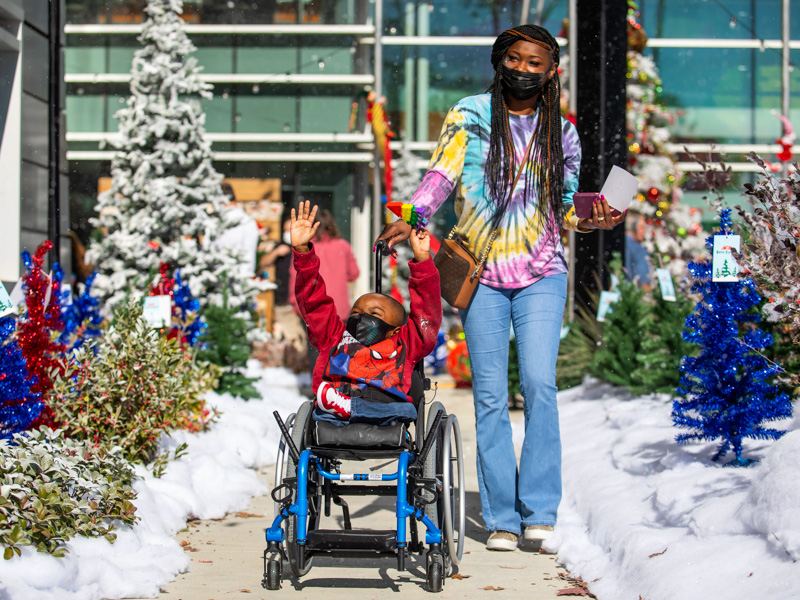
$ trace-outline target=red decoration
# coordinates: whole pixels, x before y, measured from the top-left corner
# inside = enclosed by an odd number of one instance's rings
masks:
[[[149,296],[168,295],[172,297],[174,293],[175,281],[169,276],[169,265],[163,262],[160,266],[160,280],[151,288]]]
[[[447,357],[446,362],[447,371],[459,386],[471,384],[471,366],[466,341],[459,341],[454,344]]]
[[[22,253],[28,270],[22,279],[27,313],[17,324],[17,340],[33,383],[30,392],[46,394],[53,386],[51,372],[64,373],[61,358],[66,350],[64,344],[58,342],[56,333],[64,330],[64,324],[61,316],[60,293],[60,285],[58,278],[50,276],[43,271],[42,267],[45,255],[54,246],[48,239],[38,247],[33,257]],[[36,428],[41,425],[55,426],[51,409],[47,405],[40,416],[30,427]]]

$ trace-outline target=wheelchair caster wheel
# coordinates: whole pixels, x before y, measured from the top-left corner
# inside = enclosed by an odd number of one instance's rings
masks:
[[[427,558],[426,579],[428,591],[437,593],[443,590],[444,564],[443,555],[440,553],[429,552]]]
[[[278,560],[270,560],[267,565],[267,569],[263,579],[262,584],[267,590],[279,590],[281,586],[281,562]]]

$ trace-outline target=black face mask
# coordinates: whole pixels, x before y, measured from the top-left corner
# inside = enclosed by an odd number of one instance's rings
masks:
[[[364,313],[349,316],[346,325],[346,330],[361,344],[365,346],[370,346],[385,339],[388,332],[395,328],[378,317],[365,313]]]
[[[545,73],[536,73],[522,72],[502,66],[501,75],[504,89],[514,98],[518,100],[527,100],[541,93],[545,82],[544,79]]]

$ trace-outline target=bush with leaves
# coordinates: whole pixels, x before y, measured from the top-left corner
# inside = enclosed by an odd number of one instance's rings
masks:
[[[142,307],[134,300],[117,311],[114,321],[96,347],[97,352],[80,349],[67,367],[66,374],[55,381],[51,404],[68,437],[92,442],[96,446],[120,446],[123,456],[132,462],[146,464],[156,459],[160,436],[176,429],[203,430],[211,421],[202,396],[216,384],[216,367],[196,362],[190,349],[182,347],[177,339],[169,339],[148,325],[142,317]]]
[[[138,520],[133,503],[136,494],[132,487],[134,471],[118,449],[111,450],[74,440],[64,439],[63,432],[42,428],[27,435],[15,434],[12,440],[0,440],[0,543],[4,548],[4,559],[10,559],[26,545],[61,558],[68,552],[63,543],[76,536],[104,537],[112,544],[116,538],[115,529],[118,524],[131,525]]]

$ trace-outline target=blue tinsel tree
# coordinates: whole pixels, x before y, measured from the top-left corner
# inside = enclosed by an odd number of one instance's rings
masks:
[[[25,360],[19,347],[13,337],[15,326],[15,318],[11,317],[0,318],[0,439],[9,439],[14,434],[26,430],[30,425],[40,414],[44,406],[39,399],[40,395],[32,392],[30,375],[27,369]]]
[[[198,300],[192,295],[188,283],[182,280],[180,270],[175,272],[175,284],[173,296],[173,316],[177,318],[178,324],[177,329],[174,329],[175,335],[179,336],[182,342],[192,346],[196,346],[204,330],[207,326],[200,316],[199,311],[200,305]]]
[[[679,444],[692,440],[723,440],[712,460],[718,460],[729,451],[735,453],[730,465],[743,466],[752,462],[741,457],[743,439],[778,439],[786,432],[765,427],[763,423],[790,417],[792,412],[790,397],[769,382],[781,369],[777,364],[769,362],[759,351],[773,343],[772,337],[755,326],[762,318],[752,310],[761,300],[751,279],[733,282],[712,282],[712,263],[706,261],[701,263],[689,263],[689,269],[693,277],[692,292],[703,294],[694,312],[687,318],[684,339],[700,346],[699,357],[683,357],[680,369],[682,375],[673,404],[672,419],[677,427],[692,430],[675,436]],[[719,235],[731,235],[730,209],[720,212],[721,224]],[[706,241],[707,248],[712,252],[714,235]]]
[[[91,295],[92,285],[97,274],[96,270],[87,278],[82,293],[75,298],[71,304],[63,301],[62,317],[64,324],[64,331],[61,336],[61,341],[66,344],[69,349],[76,349],[81,347],[87,339],[100,337],[103,318],[100,313],[99,304],[99,299]]]

